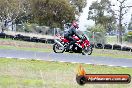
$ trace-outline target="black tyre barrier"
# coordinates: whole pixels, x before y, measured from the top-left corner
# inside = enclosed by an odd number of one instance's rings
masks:
[[[36,37],[32,37],[31,40],[31,42],[39,42],[39,39]]]
[[[117,44],[113,45],[113,50],[121,50],[121,45],[115,45]]]
[[[104,49],[112,49],[112,45],[110,44],[105,44],[104,47]]]
[[[123,48],[122,46],[122,51],[131,51],[131,48],[129,47],[124,46]]]
[[[17,40],[23,40],[23,38],[24,36],[20,34],[17,34],[14,39]]]
[[[54,44],[54,39],[52,39],[40,38],[40,39],[36,37],[32,37],[32,38],[29,36],[24,36],[20,34],[14,35],[16,36],[10,35],[8,35],[4,33],[0,33],[0,38],[9,38],[17,40],[21,40],[30,42],[34,42],[47,43]],[[107,49],[119,50],[126,51],[131,51],[132,53],[132,48],[124,46],[125,47],[120,47],[122,46],[115,44],[115,46],[114,44],[112,49],[112,46],[113,45],[107,44],[106,43],[103,47],[103,44],[99,43],[95,44],[91,44],[92,47],[94,48],[94,47],[98,49],[104,49],[102,48]]]
[[[28,36],[23,36],[22,40],[25,41],[26,41],[30,42],[31,40],[32,39]]]
[[[47,43],[52,44],[54,44],[54,39],[47,39]]]
[[[44,38],[40,38],[39,41],[41,43],[46,43],[46,39]]]
[[[98,42],[95,46],[95,48],[99,49],[103,49],[103,44],[99,43]]]
[[[6,34],[4,33],[0,33],[0,38],[6,38]]]
[[[6,35],[6,38],[9,38],[14,39],[16,37],[13,35]]]

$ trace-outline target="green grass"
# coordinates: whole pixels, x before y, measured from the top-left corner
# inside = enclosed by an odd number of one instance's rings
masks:
[[[80,64],[61,63],[57,62],[38,61],[34,60],[26,60],[12,59],[0,58],[0,88],[132,88],[132,83],[128,84],[87,84],[83,86],[79,86],[76,82],[75,78],[76,76],[77,69]],[[132,75],[132,68],[114,67],[103,66],[95,65],[90,65],[82,64],[88,74],[94,73],[93,74],[97,73],[102,74],[128,74]]]
[[[0,46],[0,49],[4,49],[13,50],[19,50],[32,51],[45,52],[49,52],[54,51],[52,49],[44,48],[26,48],[24,47],[25,48],[21,47],[8,46],[2,46],[4,45]]]
[[[93,56],[101,56],[106,57],[119,58],[128,59],[132,59],[132,56],[126,55],[116,55],[104,54],[93,53]]]
[[[17,40],[5,39],[0,38],[0,49],[6,49],[21,50],[32,51],[47,52],[51,52],[52,50],[52,46],[51,48],[52,44],[40,43],[31,42],[21,41]]]
[[[126,59],[124,58],[131,59],[132,59],[132,52],[125,51],[113,50],[99,49],[93,49],[93,51],[92,55],[95,56],[101,56],[106,57],[119,58],[123,58]]]
[[[43,43],[37,42],[39,43],[25,41],[19,40],[15,40],[8,38],[0,38],[0,42],[8,42],[6,41],[10,42],[21,43],[25,43],[23,44],[28,43],[32,45],[36,44],[41,45],[46,44],[48,43]],[[49,43],[49,45],[50,45],[50,44]]]

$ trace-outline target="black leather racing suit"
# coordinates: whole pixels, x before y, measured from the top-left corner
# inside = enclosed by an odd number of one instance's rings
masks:
[[[68,50],[69,50],[71,44],[72,45],[76,43],[76,41],[73,37],[73,35],[74,35],[81,39],[79,35],[77,34],[76,29],[74,26],[71,26],[68,31],[64,34],[64,38],[65,38],[70,41],[69,45],[65,48]]]

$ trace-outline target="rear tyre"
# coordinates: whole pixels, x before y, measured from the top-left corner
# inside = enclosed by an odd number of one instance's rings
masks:
[[[83,50],[82,48],[82,55],[91,55],[93,50],[92,46],[87,46],[89,47],[85,47]]]
[[[65,50],[65,48],[56,43],[53,45],[53,51],[56,53],[63,53]]]

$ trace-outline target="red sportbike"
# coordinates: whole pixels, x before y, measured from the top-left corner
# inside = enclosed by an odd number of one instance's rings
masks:
[[[82,40],[80,40],[77,36],[73,36],[73,37],[77,42],[74,44],[70,46],[70,50],[73,52],[78,53],[82,53],[84,55],[91,55],[93,50],[91,45],[90,44],[90,43],[86,35],[83,34],[82,36]],[[56,36],[60,39],[56,39],[54,40],[55,42],[53,46],[53,49],[55,53],[57,53],[70,52],[66,50],[67,45],[69,44],[69,40],[68,40],[65,38],[61,36]]]

